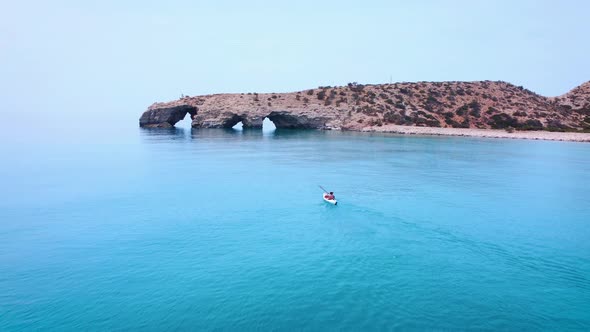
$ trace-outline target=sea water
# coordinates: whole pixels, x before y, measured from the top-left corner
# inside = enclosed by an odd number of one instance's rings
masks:
[[[56,139],[42,133],[30,133],[27,138],[2,144],[0,207],[0,331],[48,330],[67,331],[100,330],[385,330],[473,329],[478,330],[590,330],[590,144],[561,142],[280,130],[270,131],[166,129],[130,129],[124,132],[104,130],[65,132]],[[335,207],[324,202],[319,184],[334,192],[340,203]]]

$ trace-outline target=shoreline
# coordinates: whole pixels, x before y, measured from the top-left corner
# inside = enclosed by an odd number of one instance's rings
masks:
[[[516,131],[509,133],[504,130],[492,129],[458,128],[422,127],[394,125],[384,125],[380,127],[366,127],[358,130],[362,132],[391,133],[410,135],[454,136],[492,138],[524,139],[535,140],[565,141],[576,142],[590,142],[590,133],[557,132],[541,131]]]

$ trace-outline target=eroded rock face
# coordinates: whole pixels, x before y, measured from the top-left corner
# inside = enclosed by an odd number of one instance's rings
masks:
[[[186,114],[190,114],[192,119],[197,112],[197,108],[193,106],[185,104],[165,106],[155,106],[158,104],[154,104],[145,112],[144,112],[139,120],[141,127],[172,127],[179,121],[185,118]]]
[[[590,95],[589,82],[560,97],[548,98],[505,82],[480,81],[476,82],[425,82],[372,85],[351,84],[340,87],[324,87],[292,93],[243,94],[222,94],[186,97],[170,102],[152,104],[140,119],[140,127],[170,127],[190,113],[193,128],[230,128],[242,121],[244,128],[261,128],[264,118],[268,118],[279,128],[323,129],[328,130],[363,130],[388,124],[437,127],[472,128],[510,128],[536,130],[556,128],[571,129],[590,129],[588,102]]]

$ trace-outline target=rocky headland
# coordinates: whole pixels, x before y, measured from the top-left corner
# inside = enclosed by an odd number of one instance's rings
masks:
[[[424,82],[366,85],[351,83],[346,86],[332,87],[328,86],[291,93],[245,93],[186,96],[174,101],[153,104],[142,115],[139,122],[141,127],[172,127],[189,113],[194,128],[230,128],[242,121],[243,128],[261,128],[264,118],[271,119],[277,128],[290,128],[392,132],[445,135],[445,128],[472,129],[496,129],[508,134],[536,131],[577,133],[575,140],[590,141],[590,81],[559,97],[545,97],[519,86],[500,81],[477,81],[473,82]],[[418,127],[429,127],[434,129],[418,129]]]

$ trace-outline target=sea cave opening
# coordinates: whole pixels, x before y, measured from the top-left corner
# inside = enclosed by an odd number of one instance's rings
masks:
[[[229,118],[225,119],[225,120],[222,125],[223,128],[233,128],[239,125],[241,126],[239,127],[243,127],[243,117],[234,114]]]
[[[265,117],[262,124],[262,131],[265,132],[272,132],[276,130],[276,126],[272,120],[271,120],[267,117]],[[240,131],[244,130],[243,120],[242,122],[241,120],[234,124],[231,128],[235,130]]]
[[[165,121],[169,123],[170,125],[175,126],[179,128],[184,128],[188,129],[191,128],[193,118],[197,115],[198,108],[186,105],[182,106],[176,108],[170,112]]]
[[[273,112],[268,115],[267,119],[271,121],[275,126],[275,128],[286,129],[301,129],[306,128],[306,125],[301,122],[299,117],[283,112]]]
[[[262,128],[263,132],[272,132],[276,130],[276,126],[274,122],[267,117],[265,117],[263,121],[263,123]]]
[[[232,127],[232,129],[240,131],[243,130],[243,125],[242,121],[240,121]]]
[[[190,129],[192,124],[192,118],[193,118],[192,114],[191,114],[187,112],[184,117],[179,120],[175,125],[176,127],[181,128]]]

